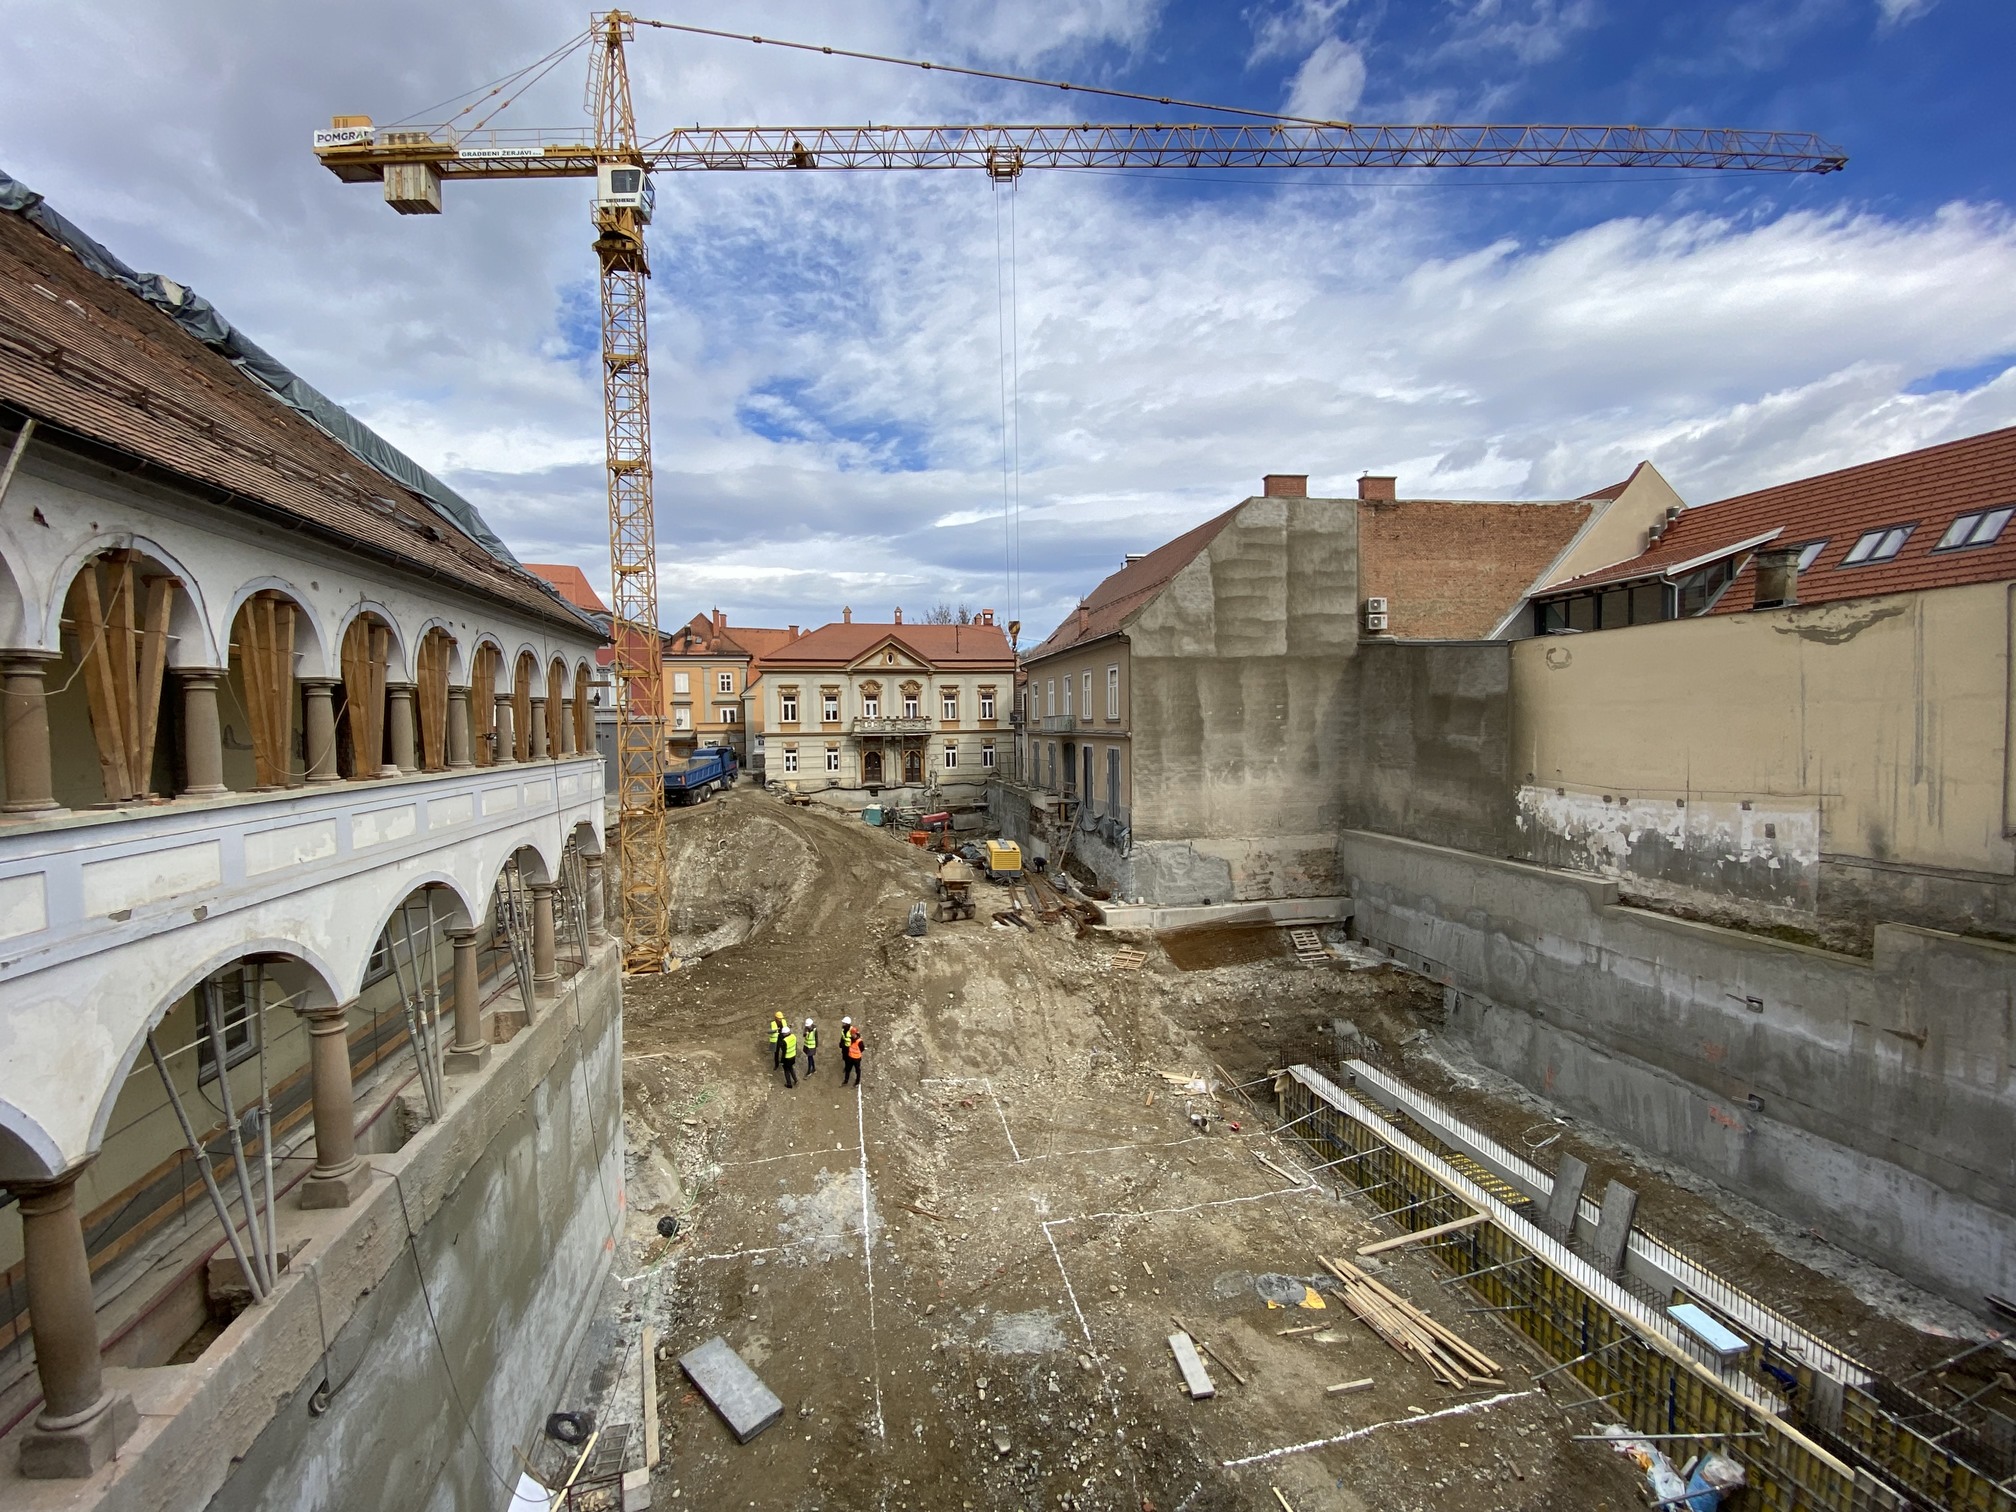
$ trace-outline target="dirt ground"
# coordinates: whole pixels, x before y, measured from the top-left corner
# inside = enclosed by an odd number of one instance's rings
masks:
[[[1383,1235],[1364,1206],[1303,1177],[1290,1148],[1236,1101],[1186,1095],[1160,1073],[1224,1071],[1239,1081],[1295,1059],[1335,1063],[1340,1018],[1383,1046],[1396,1069],[1516,1149],[1549,1115],[1530,1099],[1434,1052],[1435,994],[1399,972],[1304,967],[1268,936],[1130,941],[1062,926],[1015,930],[980,920],[902,933],[910,902],[928,895],[930,864],[915,848],[859,822],[745,789],[670,817],[680,972],[628,984],[625,1083],[632,1246],[626,1308],[657,1320],[664,1455],[652,1485],[656,1507],[847,1508],[1279,1509],[1621,1509],[1642,1504],[1639,1476],[1604,1447],[1571,1439],[1602,1421],[1561,1376],[1534,1381],[1544,1362],[1491,1316],[1466,1316],[1431,1262],[1405,1252],[1385,1258],[1380,1278],[1505,1364],[1503,1390],[1456,1396],[1341,1310],[1270,1309],[1262,1294],[1322,1275],[1317,1259]],[[1797,1245],[1583,1129],[1551,1125],[1595,1170],[1640,1186],[1644,1224],[1859,1354],[1906,1361],[1952,1352],[1949,1339],[1922,1336],[1780,1251]],[[675,1356],[720,1333],[785,1402],[782,1422],[742,1447],[682,1377]],[[818,1069],[787,1090],[762,1035],[774,1008],[820,1026]],[[1214,1348],[1215,1400],[1189,1400],[1166,1342],[1179,1324]],[[868,1036],[862,1091],[840,1086],[839,1018],[847,1013]],[[1126,942],[1152,947],[1140,971],[1112,970],[1112,952]],[[1371,1389],[1328,1398],[1326,1385],[1369,1377]],[[684,1225],[669,1243],[652,1226],[668,1212]]]

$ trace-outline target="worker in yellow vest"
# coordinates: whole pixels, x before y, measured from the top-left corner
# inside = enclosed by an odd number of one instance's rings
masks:
[[[798,1036],[786,1021],[780,1051],[781,1058],[780,1063],[784,1072],[784,1083],[787,1088],[793,1088],[797,1085],[796,1064],[798,1053]]]
[[[805,1074],[809,1078],[816,1070],[817,1031],[814,1021],[810,1016],[804,1020],[801,1042],[805,1060]]]
[[[774,1014],[768,1026],[768,1037],[773,1049],[773,1068],[782,1065],[784,1056],[783,1041],[787,1025],[786,1015],[779,1009]]]
[[[842,1017],[843,1088],[851,1079],[858,1089],[860,1082],[861,1064],[864,1048],[864,1040],[860,1030],[849,1017]]]

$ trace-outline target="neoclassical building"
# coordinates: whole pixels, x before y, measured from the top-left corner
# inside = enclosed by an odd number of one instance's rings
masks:
[[[977,796],[1010,756],[1010,703],[1014,692],[1015,656],[1007,636],[985,609],[969,624],[905,624],[899,607],[889,623],[856,622],[847,608],[841,621],[816,628],[761,657],[759,682],[766,780],[859,807],[878,795],[919,800],[929,791],[952,797]]]
[[[603,790],[589,695],[600,629],[516,563],[472,508],[264,355],[189,290],[128,268],[0,174],[0,1133],[0,1477],[89,1481],[72,1505],[261,1505],[270,1487],[341,1477],[360,1506],[480,1501],[484,1460],[536,1441],[531,1394],[453,1375],[452,1352],[478,1338],[500,1376],[549,1373],[607,1259],[609,1203],[620,1202],[620,973],[602,918]],[[444,1351],[425,1364],[466,1396],[469,1432],[434,1436],[370,1384],[417,1368],[392,1341],[431,1337]],[[552,1191],[512,1183],[543,1128],[573,1131],[551,1158]],[[537,1304],[470,1285],[475,1274],[563,1284]],[[464,1231],[455,1204],[473,1200],[502,1228]],[[383,1449],[382,1473],[355,1454],[361,1436]],[[515,1219],[526,1253],[497,1248]]]

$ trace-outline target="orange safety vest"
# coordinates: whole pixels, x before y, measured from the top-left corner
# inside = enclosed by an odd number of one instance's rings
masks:
[[[863,1036],[859,1030],[850,1027],[843,1040],[843,1052],[848,1059],[859,1060],[862,1056]]]

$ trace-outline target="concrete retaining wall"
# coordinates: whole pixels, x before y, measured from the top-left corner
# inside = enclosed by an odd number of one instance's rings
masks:
[[[1349,878],[1359,934],[1446,984],[1452,1032],[1484,1061],[1646,1148],[1698,1171],[1963,1304],[2016,1287],[2016,948],[1907,926],[1879,925],[1871,961],[1617,906],[1616,884],[1352,830],[1340,839],[1339,870]]]
[[[1409,643],[1364,640],[1353,663],[1359,764],[1346,802],[1351,826],[1497,855],[1509,854],[1512,847],[1510,645],[1505,643]]]

